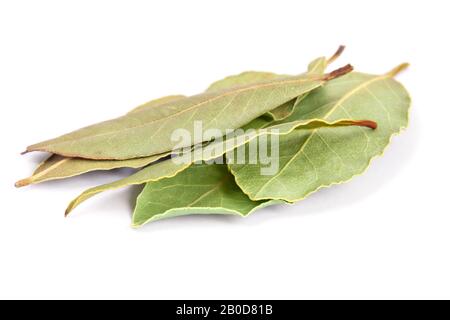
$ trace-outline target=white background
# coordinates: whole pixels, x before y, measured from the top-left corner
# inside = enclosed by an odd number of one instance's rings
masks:
[[[450,298],[450,282],[449,134],[450,106],[448,100],[450,68],[448,1],[372,1],[141,1],[16,1],[0,1],[0,100],[2,149],[0,189],[0,298],[235,298],[252,299],[267,298]],[[18,155],[27,145],[100,121],[118,116],[142,102],[169,94],[194,94],[204,90],[212,81],[246,70],[262,70],[283,73],[300,73],[313,57],[332,54],[339,44],[347,45],[346,52],[336,65],[351,62],[358,70],[382,74],[403,61],[411,62],[411,68],[398,78],[409,90],[413,99],[410,128],[394,140],[383,157],[375,160],[367,172],[348,183],[320,191],[297,205],[265,209],[246,219],[231,217],[187,217],[153,223],[139,230],[130,229],[131,200],[137,189],[127,189],[103,194],[83,204],[67,220],[62,217],[67,203],[85,188],[126,175],[126,171],[86,175],[78,178],[19,189],[12,187],[15,181],[28,175],[44,154]]]

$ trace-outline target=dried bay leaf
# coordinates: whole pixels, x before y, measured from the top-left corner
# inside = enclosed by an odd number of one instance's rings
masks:
[[[17,187],[23,187],[31,184],[35,184],[47,181],[57,180],[67,178],[94,171],[102,171],[120,168],[141,168],[170,155],[170,153],[167,153],[148,157],[125,160],[93,160],[78,158],[70,158],[57,155],[52,155],[40,165],[30,177],[18,181],[15,185]]]
[[[277,203],[277,201],[252,201],[239,188],[234,181],[234,178],[225,165],[217,164],[202,164],[192,166],[173,177],[146,184],[146,186],[138,197],[132,220],[132,225],[136,228],[147,223],[163,219],[192,214],[225,214],[242,216],[246,216],[258,209]]]
[[[42,142],[28,147],[26,152],[35,151],[44,151],[70,157],[77,157],[100,160],[122,160],[149,156],[169,151],[178,144],[171,140],[171,134],[177,129],[185,129],[189,132],[194,133],[194,121],[203,121],[203,131],[211,128],[223,130],[239,128],[261,115],[294,98],[321,86],[327,81],[350,72],[353,69],[349,65],[324,76],[306,75],[270,80],[250,85],[236,87],[220,91],[202,94],[171,102],[161,107],[146,109],[81,129],[54,139]],[[201,143],[202,137],[196,137],[189,145]]]
[[[214,142],[206,146],[202,149],[196,150],[180,156],[182,159],[177,161],[169,160],[163,161],[147,167],[126,178],[110,183],[88,189],[81,194],[70,203],[66,211],[66,215],[81,203],[97,194],[108,190],[112,190],[132,185],[137,185],[172,177],[190,167],[192,163],[199,161],[206,161],[215,159],[236,148],[247,143],[260,136],[274,134],[285,135],[299,128],[309,129],[313,129],[321,127],[336,127],[359,126],[368,127],[373,129],[376,128],[376,123],[368,120],[350,120],[344,119],[333,122],[327,122],[319,120],[296,121],[284,123],[274,126],[270,126],[263,129],[255,130],[249,134],[243,134],[237,133],[221,141]],[[261,120],[260,125],[266,125],[267,121]]]
[[[393,136],[407,126],[410,98],[406,90],[393,77],[408,65],[403,64],[386,74],[379,76],[357,73],[353,73],[332,81],[323,87],[313,92],[300,103],[300,107],[296,108],[294,114],[285,120],[320,119],[331,121],[342,117],[353,118],[368,118],[378,122],[378,130],[370,131],[355,127],[337,129],[333,128],[319,128],[311,130],[297,130],[280,138],[280,171],[274,176],[259,176],[260,164],[248,164],[244,165],[230,164],[229,167],[239,186],[252,200],[277,199],[292,202],[303,199],[309,194],[323,187],[344,182],[365,171],[374,156],[381,155]]]
[[[15,187],[21,187],[42,182],[67,178],[72,177],[89,172],[100,170],[110,170],[118,168],[140,168],[168,156],[170,153],[163,154],[147,157],[128,160],[92,160],[88,159],[64,157],[59,155],[52,155],[41,163],[35,171],[30,177],[17,181]],[[185,98],[185,96],[179,95],[172,95],[149,101],[133,109],[130,113],[138,112],[142,110],[155,107],[159,107],[168,103]]]

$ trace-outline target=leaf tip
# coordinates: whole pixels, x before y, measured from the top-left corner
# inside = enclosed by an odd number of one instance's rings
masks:
[[[340,77],[353,71],[353,66],[349,64],[346,65],[346,66],[339,68],[325,75],[322,79],[325,81],[329,81],[336,78]]]
[[[67,218],[69,215],[77,205],[75,201],[72,201],[68,206],[65,211],[64,216],[65,217]]]
[[[385,74],[390,77],[394,77],[398,75],[400,73],[407,69],[410,65],[409,63],[403,63],[397,66],[387,73]]]

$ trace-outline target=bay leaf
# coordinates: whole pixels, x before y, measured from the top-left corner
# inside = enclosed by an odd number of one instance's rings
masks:
[[[20,180],[15,183],[15,187],[23,187],[31,184],[35,184],[47,181],[62,179],[77,176],[86,173],[99,170],[110,170],[118,168],[140,168],[145,166],[169,155],[171,153],[165,153],[158,155],[128,160],[94,160],[78,158],[65,157],[58,155],[50,155],[47,159],[42,162],[30,177]],[[179,95],[172,95],[149,101],[133,109],[129,113],[138,112],[145,109],[162,106],[168,103],[185,98],[185,96]]]
[[[239,186],[252,200],[276,199],[292,202],[298,201],[320,188],[347,181],[354,176],[364,172],[373,158],[382,154],[394,134],[398,133],[407,126],[410,97],[402,85],[392,78],[408,65],[403,64],[386,74],[378,76],[360,73],[353,73],[329,82],[325,86],[314,91],[303,100],[292,116],[288,117],[286,121],[294,120],[321,119],[331,121],[345,117],[351,119],[368,118],[378,122],[378,130],[368,131],[357,127],[339,128],[318,128],[311,130],[297,130],[280,138],[280,171],[272,176],[262,176],[257,174],[260,169],[260,164],[230,164],[229,167]]]
[[[220,91],[202,94],[171,102],[162,107],[146,109],[81,129],[54,139],[48,140],[28,147],[26,152],[35,151],[44,151],[69,157],[77,157],[100,160],[122,160],[143,157],[168,152],[179,144],[172,140],[171,135],[176,129],[184,129],[193,134],[195,121],[202,121],[204,131],[211,129],[217,129],[223,133],[229,129],[237,129],[261,115],[294,98],[321,86],[327,81],[345,74],[351,71],[352,67],[348,65],[324,76],[303,75],[265,81],[250,85],[231,88]],[[203,142],[203,137],[195,137],[186,147]]]
[[[332,122],[327,122],[319,120],[296,121],[284,123],[258,130],[254,130],[249,133],[241,133],[235,132],[222,141],[212,142],[201,149],[197,149],[177,157],[175,161],[172,159],[160,162],[142,169],[126,178],[110,183],[91,188],[85,191],[72,201],[66,210],[66,216],[81,203],[97,194],[108,190],[112,190],[132,185],[137,185],[172,177],[190,167],[192,163],[200,161],[206,161],[215,159],[236,148],[247,143],[260,136],[274,134],[281,135],[285,135],[300,128],[309,129],[313,129],[321,127],[335,127],[358,126],[368,127],[373,129],[376,128],[376,123],[368,120],[350,120],[345,119]],[[267,121],[261,120],[260,125],[266,125]]]
[[[277,201],[252,201],[240,189],[234,181],[234,178],[225,165],[217,164],[202,164],[191,166],[187,169],[170,178],[165,178],[155,182],[147,183],[145,187],[138,197],[135,209],[132,218],[132,223],[133,227],[139,227],[147,223],[163,219],[192,214],[223,214],[236,215],[244,217],[261,208],[277,203]]]
[[[93,171],[101,171],[110,170],[118,168],[141,168],[170,155],[170,152],[163,154],[140,158],[125,160],[93,160],[78,158],[72,158],[56,155],[52,155],[42,163],[39,166],[30,177],[17,181],[15,185],[17,187],[23,187],[31,184],[35,184],[47,181],[57,180],[76,176]]]

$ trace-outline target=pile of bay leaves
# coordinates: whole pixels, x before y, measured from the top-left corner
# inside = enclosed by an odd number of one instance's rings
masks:
[[[349,65],[327,72],[327,67],[343,53],[341,48],[330,58],[320,57],[310,63],[305,73],[293,76],[251,71],[228,77],[214,83],[203,93],[193,96],[169,96],[148,102],[115,119],[92,125],[50,140],[29,146],[25,152],[42,151],[50,153],[49,157],[40,165],[30,177],[16,182],[17,187],[71,177],[97,170],[110,170],[118,168],[136,168],[135,172],[126,178],[86,190],[69,204],[66,215],[81,203],[101,192],[131,185],[146,185],[137,198],[131,224],[137,227],[155,220],[189,214],[230,214],[246,216],[259,208],[280,203],[294,203],[323,187],[344,182],[364,172],[373,158],[382,154],[392,137],[407,126],[410,97],[402,85],[393,78],[408,65],[403,64],[386,73],[375,75],[357,72]],[[263,172],[267,164],[258,156],[246,161],[236,161],[236,154],[250,152],[255,140],[277,136],[276,139],[262,139],[271,143],[271,155],[277,163],[276,170],[268,174]],[[189,138],[173,139],[176,132]]]

